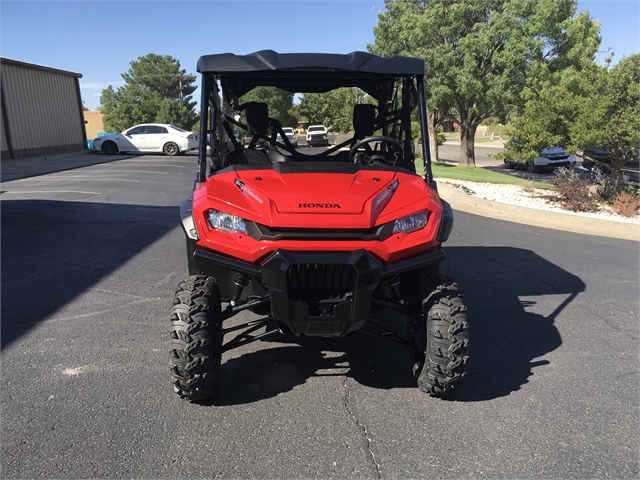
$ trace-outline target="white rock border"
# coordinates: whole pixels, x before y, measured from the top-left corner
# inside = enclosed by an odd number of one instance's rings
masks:
[[[602,206],[599,212],[573,212],[561,208],[558,199],[558,194],[550,190],[534,188],[527,192],[519,185],[472,182],[438,177],[437,182],[451,184],[461,191],[469,195],[495,202],[553,212],[590,218],[620,222],[640,225],[640,215],[637,214],[633,217],[624,217],[615,213],[607,206]]]

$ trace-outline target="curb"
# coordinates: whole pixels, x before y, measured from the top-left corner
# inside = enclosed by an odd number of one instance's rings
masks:
[[[486,200],[465,194],[452,185],[443,182],[437,185],[442,198],[448,202],[454,210],[506,221],[539,227],[626,240],[640,241],[640,225],[627,223],[596,219],[505,204]],[[99,152],[82,150],[78,152],[67,152],[61,154],[23,158],[2,162],[1,182],[9,181],[86,166],[115,161],[131,157],[131,155],[122,155],[110,156],[95,154]]]
[[[640,225],[613,221],[596,219],[567,214],[539,210],[489,201],[463,193],[452,185],[444,183],[438,183],[438,189],[441,197],[450,204],[453,209],[468,213],[510,222],[583,234],[600,236],[625,240],[640,241]]]
[[[498,141],[483,142],[475,143],[474,146],[475,147],[487,148],[502,149],[504,148],[504,141],[496,140]],[[456,146],[460,146],[461,144],[460,140],[454,139],[447,139],[443,145]]]

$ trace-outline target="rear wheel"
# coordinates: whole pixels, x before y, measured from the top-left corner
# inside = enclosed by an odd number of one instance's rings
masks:
[[[108,155],[114,155],[118,153],[118,147],[115,142],[111,141],[106,141],[108,142],[104,142],[101,148],[102,152]]]
[[[421,282],[421,289],[432,287],[433,289],[422,301],[422,315],[415,319],[412,330],[413,347],[411,353],[414,377],[420,389],[431,396],[443,396],[453,393],[462,382],[468,359],[468,324],[466,320],[466,310],[457,284],[453,283],[436,284],[437,278],[432,276]]]
[[[607,174],[600,168],[597,166],[593,166],[590,172],[590,180],[593,182],[591,183],[600,184],[603,179],[607,178]]]
[[[179,154],[180,150],[177,144],[173,142],[169,142],[164,145],[163,150],[164,153],[169,156],[174,156]]]
[[[174,390],[180,397],[192,400],[200,400],[212,396],[215,392],[219,374],[223,333],[220,318],[221,307],[218,286],[214,278],[201,275],[193,275],[181,283],[175,293],[171,320],[170,353]]]
[[[537,168],[533,162],[527,162],[526,166],[529,173],[535,173],[537,172]]]

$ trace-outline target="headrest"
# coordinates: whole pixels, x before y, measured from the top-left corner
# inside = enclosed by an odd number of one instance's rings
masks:
[[[252,102],[247,102],[242,107],[244,108],[246,117],[246,122],[248,129],[248,133],[251,135],[266,135],[268,130],[269,124],[268,106],[264,103]]]
[[[353,124],[355,135],[355,137],[361,138],[373,136],[376,119],[376,106],[372,104],[357,104],[354,106],[353,119]]]

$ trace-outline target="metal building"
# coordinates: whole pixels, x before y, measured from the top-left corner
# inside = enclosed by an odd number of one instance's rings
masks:
[[[81,74],[0,57],[1,131],[1,160],[82,150],[87,148],[87,143],[79,82]]]

